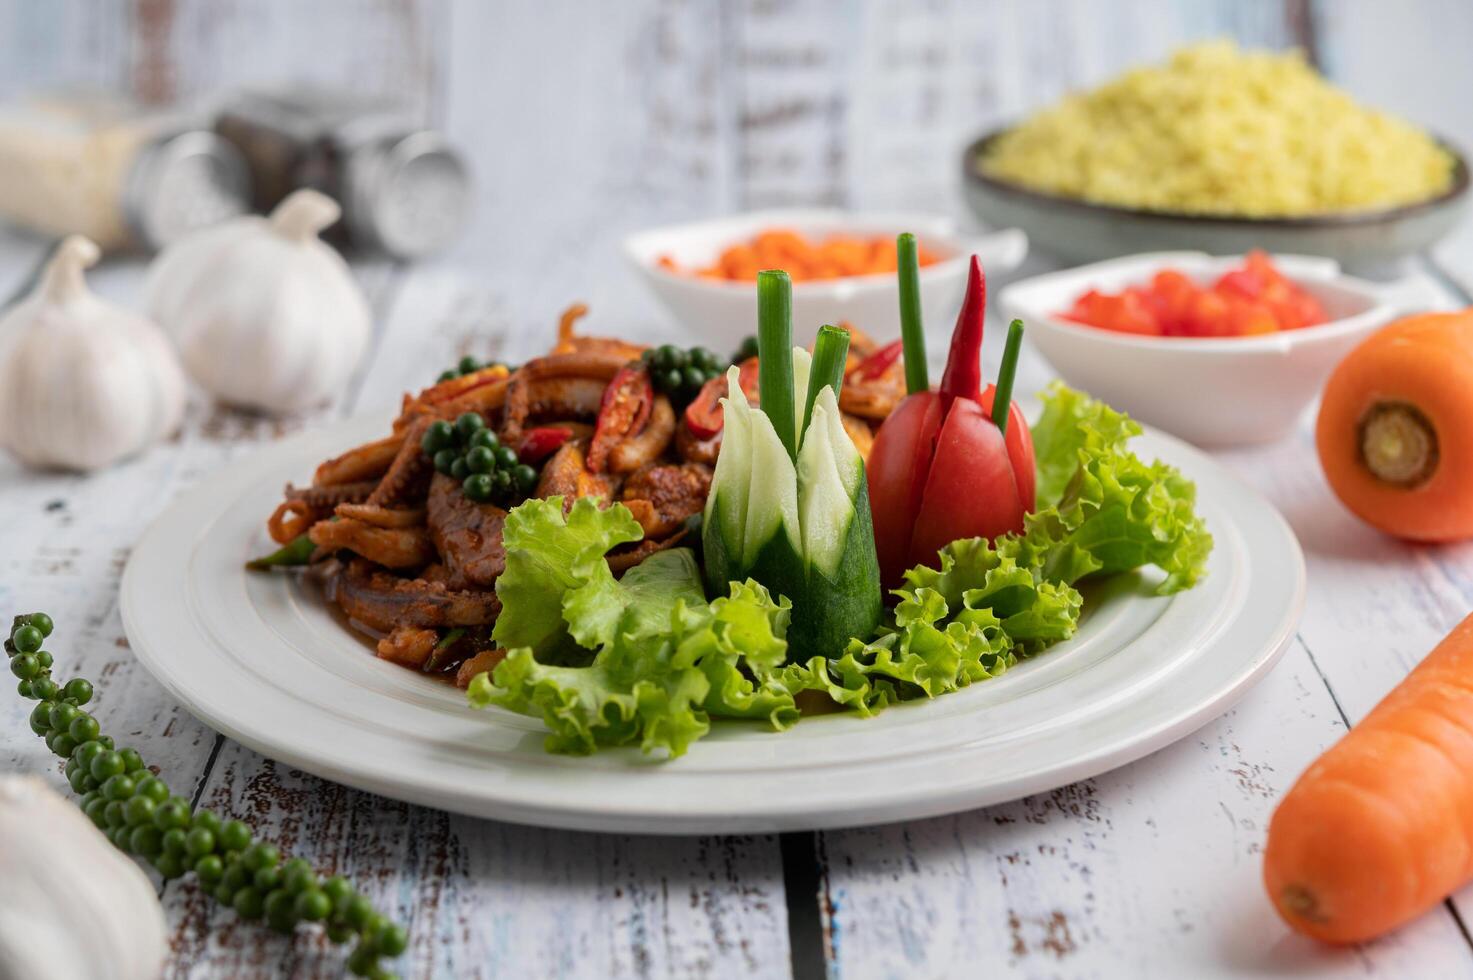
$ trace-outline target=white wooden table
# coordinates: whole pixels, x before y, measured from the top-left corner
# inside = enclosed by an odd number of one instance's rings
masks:
[[[309,416],[277,423],[218,409],[197,396],[181,436],[141,458],[91,478],[38,475],[0,461],[0,615],[45,608],[57,618],[59,672],[96,681],[98,718],[201,804],[231,811],[324,870],[347,875],[412,932],[411,950],[398,965],[407,976],[716,977],[1473,976],[1472,890],[1390,938],[1332,952],[1290,935],[1270,911],[1259,881],[1264,828],[1274,802],[1309,761],[1365,713],[1473,604],[1473,547],[1407,548],[1358,525],[1329,495],[1307,431],[1273,448],[1217,454],[1278,504],[1300,537],[1309,560],[1310,602],[1285,660],[1232,711],[1172,747],[1116,772],[1011,804],[945,818],[842,832],[723,838],[617,837],[543,830],[458,817],[356,792],[275,764],[200,725],[132,659],[117,615],[117,579],[141,530],[178,493],[227,461],[294,430],[390,405],[465,352],[521,359],[546,346],[558,311],[575,298],[591,302],[590,329],[662,341],[682,336],[624,270],[614,246],[622,233],[655,222],[788,201],[958,210],[956,153],[968,135],[1192,36],[1228,31],[1253,44],[1308,43],[1342,83],[1456,135],[1473,138],[1473,116],[1460,102],[1473,77],[1463,49],[1473,12],[1430,0],[1394,17],[1383,6],[1282,2],[979,3],[789,2],[490,5],[475,2],[137,3],[0,4],[0,94],[51,81],[122,85],[148,98],[187,97],[238,84],[296,76],[406,95],[472,153],[480,185],[474,229],[449,257],[417,267],[359,263],[378,323],[373,352],[343,396]],[[160,888],[174,934],[170,976],[335,975],[340,955],[308,934],[286,940],[219,909],[191,883]],[[1463,236],[1408,269],[1432,305],[1468,305],[1458,281],[1473,279],[1473,237]],[[60,773],[24,722],[29,702],[0,695],[0,769]],[[0,296],[26,278],[44,244],[0,236]],[[95,287],[122,302],[137,302],[141,265],[119,260],[97,271]],[[1026,359],[1021,386],[1032,390],[1048,379],[1045,366]]]

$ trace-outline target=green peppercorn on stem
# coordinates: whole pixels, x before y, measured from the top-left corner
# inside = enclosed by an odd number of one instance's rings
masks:
[[[269,926],[290,934],[300,922],[321,923],[333,943],[358,940],[346,963],[351,972],[367,976],[386,976],[378,959],[399,956],[408,945],[405,930],[382,916],[342,877],[321,881],[308,863],[297,857],[284,862],[276,846],[254,840],[249,827],[239,820],[223,821],[209,810],[192,811],[187,799],[172,795],[166,782],[150,772],[140,754],[131,748],[116,749],[112,738],[101,734],[97,720],[79,707],[92,699],[93,685],[79,677],[60,685],[51,677],[51,656],[37,657],[42,643],[53,633],[54,621],[42,612],[15,617],[5,647],[13,674],[22,678],[22,694],[39,702],[29,717],[30,728],[64,759],[67,782],[81,795],[80,808],[120,851],[138,856],[168,881],[193,871],[203,890],[247,920],[265,919]]]

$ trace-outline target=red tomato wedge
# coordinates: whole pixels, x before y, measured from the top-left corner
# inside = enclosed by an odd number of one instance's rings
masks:
[[[1007,454],[1013,465],[1013,471],[1020,500],[1026,512],[1032,512],[1036,505],[1036,471],[1035,456],[1030,430],[1019,402],[1012,401],[1009,405],[1007,433],[1005,438]],[[996,385],[989,385],[982,395],[981,405],[991,419]]]
[[[900,573],[909,566],[912,532],[919,511],[944,413],[941,400],[934,392],[922,392],[905,398],[884,423],[872,447],[866,466],[872,514],[887,514],[887,520],[873,520],[878,560],[882,571],[882,584],[889,588],[900,586]]]
[[[907,565],[934,565],[939,551],[953,540],[975,537],[993,538],[1012,531],[1022,531],[1025,510],[1014,475],[1014,466],[1001,433],[978,402],[959,398],[953,403],[938,436],[919,511],[914,524]]]

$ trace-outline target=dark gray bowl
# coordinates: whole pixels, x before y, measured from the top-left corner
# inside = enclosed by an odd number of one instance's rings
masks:
[[[1458,222],[1467,203],[1470,174],[1464,157],[1446,141],[1441,141],[1456,160],[1453,185],[1440,196],[1424,202],[1378,211],[1291,218],[1248,218],[1190,215],[1104,205],[1038,192],[979,173],[976,162],[983,150],[1004,131],[996,130],[969,144],[963,156],[963,181],[966,198],[976,216],[992,227],[1017,227],[1026,231],[1032,245],[1069,261],[1088,262],[1143,252],[1191,249],[1219,255],[1240,254],[1258,247],[1272,253],[1323,255],[1355,267],[1381,266],[1424,250],[1445,236]]]

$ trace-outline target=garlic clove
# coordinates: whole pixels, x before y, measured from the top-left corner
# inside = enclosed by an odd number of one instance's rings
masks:
[[[59,244],[45,267],[41,281],[39,291],[52,305],[61,305],[92,296],[85,282],[84,270],[95,265],[101,255],[101,250],[95,243],[80,235],[69,235]]]
[[[268,220],[273,230],[289,240],[300,243],[311,241],[338,220],[341,215],[341,208],[333,199],[312,189],[300,189],[282,200],[270,214]]]
[[[174,342],[191,377],[223,402],[276,414],[289,414],[321,404],[342,389],[365,353],[371,330],[371,311],[344,259],[317,236],[340,216],[338,204],[321,193],[304,188],[287,197],[269,216],[236,218],[171,245],[155,259],[147,280],[147,308]]]
[[[83,977],[99,980],[150,980],[160,975],[167,949],[166,923],[152,884],[139,867],[115,848],[79,810],[35,776],[0,775],[0,932],[0,980],[72,980]]]
[[[0,444],[29,466],[91,472],[136,453],[174,432],[182,419],[186,393],[184,375],[171,348],[155,325],[94,295],[86,286],[84,271],[98,260],[98,247],[82,236],[70,236],[57,247],[34,291],[0,320]]]

